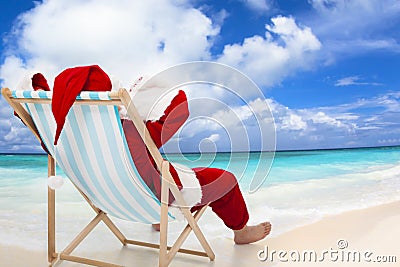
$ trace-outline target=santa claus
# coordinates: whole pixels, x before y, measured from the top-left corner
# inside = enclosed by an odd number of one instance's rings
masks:
[[[182,193],[185,200],[193,212],[208,204],[225,225],[234,232],[234,243],[239,244],[246,244],[258,241],[266,237],[271,229],[271,224],[267,221],[254,226],[248,226],[249,213],[236,179],[232,173],[221,169],[204,167],[190,169],[180,165],[171,163],[169,168],[175,182]],[[88,90],[105,91],[112,90],[113,84],[108,75],[97,65],[66,69],[57,76],[54,83],[52,109],[57,125],[57,130],[55,139],[56,143],[65,121],[65,117],[79,92]],[[189,116],[188,100],[184,91],[180,90],[168,94],[162,103],[157,105],[145,118],[145,124],[155,144],[159,148],[165,144],[178,130],[185,122]],[[161,199],[161,187],[160,174],[156,167],[152,158],[132,121],[124,115],[124,110],[120,109],[122,125],[131,154],[133,160],[140,175],[157,198]],[[46,80],[42,74],[34,73],[30,78],[23,82],[19,89],[50,90]],[[141,95],[136,86],[133,90],[135,105],[141,114],[147,108],[142,108],[140,98],[146,97],[146,92]],[[174,200],[172,194],[170,206],[174,208]],[[154,224],[153,229],[159,231],[159,224]]]

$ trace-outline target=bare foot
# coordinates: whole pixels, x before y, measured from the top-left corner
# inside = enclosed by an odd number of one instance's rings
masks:
[[[271,229],[271,224],[268,222],[264,222],[254,226],[246,226],[240,230],[234,230],[234,242],[237,244],[247,244],[251,243],[256,242],[263,239],[270,233]]]
[[[154,230],[159,232],[160,230],[160,224],[152,224],[152,227]]]

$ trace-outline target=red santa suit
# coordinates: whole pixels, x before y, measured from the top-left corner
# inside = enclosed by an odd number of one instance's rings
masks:
[[[222,219],[226,226],[233,230],[240,230],[246,225],[249,218],[248,211],[236,179],[233,174],[224,170],[215,168],[198,168],[190,169],[171,163],[170,170],[175,182],[181,191],[185,200],[193,212],[208,204],[217,215]],[[147,128],[158,149],[171,138],[185,122],[189,115],[188,105],[186,96],[183,91],[179,91],[159,118],[145,122]],[[123,121],[123,128],[132,157],[139,173],[149,187],[160,200],[161,198],[160,174],[157,170],[153,161],[132,121],[127,119]],[[140,107],[140,102],[135,105]]]

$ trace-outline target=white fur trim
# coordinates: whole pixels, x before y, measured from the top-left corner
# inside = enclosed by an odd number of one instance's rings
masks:
[[[110,76],[111,84],[112,82],[112,87],[111,91],[118,91],[121,87],[122,89],[122,84],[119,79],[114,76]]]
[[[158,82],[155,84],[149,84],[151,85],[145,83],[146,76],[140,78],[130,87],[129,93],[137,109],[142,120],[147,121],[155,121],[159,119],[163,116],[166,109],[171,103],[174,97],[178,94],[178,90],[174,89],[167,92],[167,88]],[[121,88],[121,84],[115,77],[111,77],[112,85],[112,91],[117,91]],[[129,119],[125,106],[120,106],[119,112],[121,119]]]
[[[110,78],[112,85],[111,91],[116,92],[117,92],[122,88],[122,84],[120,80],[114,76],[110,76]],[[126,106],[120,105],[118,111],[119,109],[119,114],[121,119],[128,119],[127,112],[127,111],[125,107]]]
[[[148,111],[147,120],[150,120],[155,121],[162,117],[164,114],[166,108],[170,105],[172,101],[178,94],[178,90],[174,90],[169,92],[165,95],[159,98],[151,109],[152,110]],[[142,114],[146,112],[146,110],[142,110]],[[139,111],[139,115],[141,111],[141,109],[140,108]]]
[[[164,83],[162,81],[154,79],[148,82],[148,77],[144,76],[138,85],[131,88],[132,90],[131,95],[137,109],[142,119],[146,121],[150,120],[153,121],[157,120],[164,115],[165,109],[170,105],[172,100],[178,93],[178,89],[169,89],[171,85]]]
[[[121,119],[128,119],[130,120],[127,114],[127,110],[126,110],[125,106],[119,106],[119,114]]]
[[[29,71],[25,73],[25,74],[19,81],[17,87],[16,85],[16,90],[25,91],[34,91],[34,89],[32,85],[32,79],[35,74],[40,73],[36,71]],[[23,108],[29,113],[26,107],[26,105],[22,105]]]
[[[33,71],[29,71],[20,79],[16,88],[16,90],[31,91],[35,90],[34,89],[32,85],[32,79],[35,74],[40,72]]]
[[[166,109],[171,103],[174,97],[178,94],[178,90],[174,90],[156,100],[154,95],[147,97],[148,93],[152,94],[152,92],[138,93],[133,97],[133,102],[138,111],[141,118],[145,121],[156,121],[163,116]],[[119,114],[121,118],[125,119],[129,119],[125,106],[120,106]],[[152,99],[155,99],[153,104]]]
[[[183,187],[180,191],[181,192],[186,203],[188,207],[192,207],[200,202],[202,197],[202,191],[201,186],[193,170],[185,166],[175,163],[171,163],[177,172],[180,180]],[[175,199],[171,204],[169,208],[170,213],[178,220],[183,220],[184,217],[179,208]]]

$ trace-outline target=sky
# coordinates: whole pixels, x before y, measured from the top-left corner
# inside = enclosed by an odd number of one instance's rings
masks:
[[[208,118],[207,123],[198,122],[183,128],[169,145],[187,152],[195,152],[211,143],[219,152],[233,148],[226,139],[235,140],[245,132],[247,141],[259,140],[249,146],[238,146],[238,150],[253,150],[266,149],[260,142],[273,139],[277,150],[291,150],[385,146],[400,145],[400,30],[400,2],[396,0],[228,0],[221,1],[191,0],[156,0],[140,1],[118,0],[49,0],[45,1],[1,1],[0,87],[16,88],[21,78],[34,71],[43,73],[48,80],[51,88],[55,76],[65,68],[94,64],[100,65],[110,76],[117,77],[126,88],[142,75],[153,74],[175,65],[192,61],[210,61],[224,64],[236,69],[251,79],[261,91],[261,95],[246,95],[244,101],[231,100],[223,90],[210,86],[201,90],[194,86],[190,88],[189,97],[205,97],[221,100],[225,105],[210,104],[207,110],[194,100],[190,112]],[[0,153],[28,153],[41,151],[32,134],[14,117],[8,104],[0,98]],[[270,126],[265,106],[269,108],[274,120],[275,135],[265,134]],[[248,116],[249,110],[254,111],[260,124],[258,128],[264,136],[253,128],[254,120]],[[213,125],[210,121],[229,122],[221,127]],[[248,88],[240,88],[238,94],[245,94]],[[237,118],[242,124],[230,123]]]

